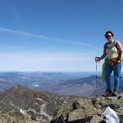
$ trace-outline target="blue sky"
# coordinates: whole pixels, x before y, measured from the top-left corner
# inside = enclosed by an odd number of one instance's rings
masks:
[[[95,71],[95,63],[94,58],[101,55],[103,50],[103,46],[106,41],[104,36],[105,32],[109,30],[115,34],[114,39],[120,40],[123,44],[123,6],[122,8],[123,2],[122,0],[0,0],[0,71],[41,71],[70,72],[91,71]],[[98,71],[102,70],[101,69],[102,61],[98,65]]]

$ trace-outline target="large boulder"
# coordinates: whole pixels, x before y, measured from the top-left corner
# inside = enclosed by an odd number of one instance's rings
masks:
[[[84,122],[93,123],[101,123],[103,119],[103,115],[102,115],[104,111],[108,106],[114,110],[119,116],[121,119],[123,116],[123,94],[121,94],[117,97],[112,97],[114,96],[108,97],[103,97],[101,96],[96,98],[92,98],[78,97],[73,99],[59,109],[56,115],[51,122],[52,123],[64,123],[66,120],[66,122],[71,123],[86,123]],[[63,120],[64,122],[62,122]]]

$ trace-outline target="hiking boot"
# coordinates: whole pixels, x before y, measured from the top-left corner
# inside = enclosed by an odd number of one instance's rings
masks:
[[[112,91],[110,90],[106,90],[106,92],[101,96],[107,97],[112,95]]]
[[[119,92],[115,90],[112,94],[112,96],[118,96],[119,93],[117,93]]]

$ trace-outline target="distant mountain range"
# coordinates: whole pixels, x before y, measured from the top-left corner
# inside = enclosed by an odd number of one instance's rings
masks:
[[[101,82],[101,78],[98,74],[98,76],[96,79],[96,75],[89,73],[90,74],[84,73],[45,73],[37,72],[33,73],[19,72],[9,72],[5,73],[0,73],[0,91],[1,89],[0,96],[0,123],[22,123],[40,123],[38,122],[45,123],[49,123],[56,114],[59,116],[59,113],[61,113],[61,111],[65,113],[66,109],[69,110],[69,111],[71,115],[71,109],[69,109],[65,108],[65,111],[63,111],[59,108],[65,105],[65,104],[74,103],[71,101],[77,98],[77,97],[81,100],[86,99],[86,96],[87,97],[91,97],[92,99],[97,96],[100,96],[105,90],[105,82]],[[123,91],[123,80],[121,77],[121,87],[120,89],[122,93]],[[112,82],[112,86],[113,84],[113,78],[111,78]],[[88,101],[92,103],[92,100]],[[85,109],[87,108],[81,108],[83,109],[81,110]],[[101,102],[99,102],[100,106]],[[82,104],[85,105],[86,107],[86,104]],[[97,100],[98,102],[98,97]]]
[[[69,95],[82,96],[93,97],[97,95],[102,95],[100,94],[104,93],[106,87],[105,86],[105,82],[103,82],[101,81],[100,72],[96,80],[96,76],[95,73],[89,72],[91,73],[86,72],[76,73],[65,73],[55,72],[57,73],[52,72],[48,73],[42,72],[1,72],[0,75],[0,91],[2,92],[6,90],[11,87],[18,85],[22,85],[36,89],[51,92],[55,94],[64,95]],[[123,81],[121,77],[121,86],[120,90],[123,91]],[[113,78],[112,81],[113,83]]]

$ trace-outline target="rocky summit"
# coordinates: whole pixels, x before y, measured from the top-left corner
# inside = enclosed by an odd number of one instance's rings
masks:
[[[102,115],[106,108],[107,107],[109,106],[111,108],[117,113],[120,119],[120,123],[123,123],[123,94],[121,94],[117,97],[102,97],[102,96],[95,98],[90,98],[80,97],[72,99],[72,100],[63,106],[59,109],[56,115],[51,122],[52,123],[104,123],[103,116],[104,115]]]
[[[117,97],[112,97],[114,96],[108,97],[104,97],[100,96],[95,98],[77,97],[73,96],[64,96],[62,95],[60,96],[46,92],[32,89],[21,85],[17,85],[17,86],[11,88],[0,94],[0,123],[102,123],[103,121],[103,113],[108,106],[114,110],[118,115],[121,121],[120,123],[123,123],[123,94],[121,94]]]

